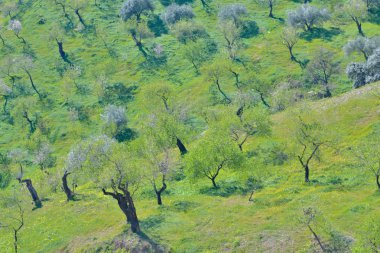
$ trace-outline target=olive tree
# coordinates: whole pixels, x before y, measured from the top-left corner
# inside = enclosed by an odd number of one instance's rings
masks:
[[[378,48],[380,48],[380,36],[378,36],[370,38],[360,36],[353,40],[349,41],[343,48],[344,51],[346,55],[350,55],[354,52],[360,53],[364,56],[365,60],[368,60],[368,57],[373,54],[374,51]]]
[[[139,153],[141,164],[145,169],[144,173],[146,177],[152,186],[153,190],[156,195],[157,203],[158,205],[162,205],[162,194],[168,188],[167,182],[168,178],[175,168],[176,167],[175,160],[169,146],[165,144],[154,138],[154,134],[151,128],[145,128],[144,133],[145,137],[139,139]]]
[[[74,26],[73,20],[71,18],[68,12],[67,11],[67,7],[68,1],[66,0],[54,0],[54,2],[56,5],[61,7],[64,17],[68,20],[68,23],[72,29],[73,25]]]
[[[161,18],[167,25],[172,25],[181,20],[189,20],[193,18],[195,16],[191,6],[187,5],[178,5],[174,3],[169,6],[165,9],[164,13],[162,13]]]
[[[218,17],[221,22],[232,21],[235,26],[238,27],[241,25],[241,18],[246,15],[247,15],[247,10],[245,6],[241,4],[229,4],[224,6],[219,10]]]
[[[316,84],[322,85],[324,92],[324,97],[331,97],[331,87],[330,80],[333,75],[338,74],[340,70],[339,63],[334,59],[336,58],[334,53],[324,48],[320,48],[315,54],[312,60],[308,63],[307,68],[307,77],[311,83]]]
[[[290,26],[294,28],[300,28],[305,30],[306,31],[310,31],[316,26],[322,25],[324,22],[330,19],[330,14],[328,10],[324,8],[319,9],[319,8],[312,6],[308,4],[303,4],[303,5],[298,8],[298,9],[290,11],[288,15],[287,21]]]
[[[87,161],[87,156],[89,151],[89,147],[88,143],[84,142],[80,142],[72,147],[71,148],[69,152],[65,161],[65,165],[63,169],[62,184],[62,188],[67,197],[67,201],[74,200],[75,196],[74,190],[69,187],[68,180],[68,176],[73,174],[75,175],[79,174],[85,165],[86,159]],[[75,186],[75,182],[72,183],[73,189]]]
[[[16,195],[14,197],[5,199],[4,201],[9,209],[13,209],[11,213],[7,213],[6,211],[2,212],[2,214],[0,218],[0,229],[4,229],[9,230],[12,232],[13,236],[13,244],[14,252],[17,253],[19,252],[19,232],[21,231],[25,224],[25,219],[24,217],[25,209],[23,205],[21,199],[20,201]]]
[[[13,19],[9,21],[8,29],[14,32],[15,36],[22,41],[23,44],[26,44],[26,40],[21,36],[20,37],[20,33],[22,29],[22,25],[20,21],[18,20]]]
[[[344,15],[346,16],[353,21],[354,21],[357,27],[358,31],[361,36],[365,36],[362,27],[362,23],[368,16],[368,12],[367,7],[364,1],[362,0],[350,0],[348,1],[347,1],[343,8]]]
[[[375,180],[377,188],[380,192],[380,145],[378,133],[374,135],[376,136],[372,140],[368,140],[363,144],[357,147],[355,150],[356,161],[361,170],[372,174]]]
[[[25,184],[31,196],[33,201],[36,208],[38,208],[42,207],[42,203],[34,186],[33,185],[32,180],[28,178],[24,178],[24,166],[28,161],[28,154],[25,150],[19,149],[13,149],[15,150],[11,150],[8,154],[9,159],[13,162],[12,163],[19,167],[19,171],[16,177],[20,184]]]
[[[137,233],[141,232],[133,197],[134,193],[138,188],[143,177],[141,168],[138,165],[136,151],[139,148],[130,144],[118,143],[106,136],[98,136],[89,140],[86,164],[83,169],[88,176],[87,176],[102,192],[105,196],[109,196],[116,200],[119,207],[126,217],[127,223],[130,224],[132,232]]]
[[[53,149],[51,145],[47,142],[40,142],[39,144],[38,142],[37,148],[33,155],[33,160],[34,164],[38,165],[42,171],[44,171],[48,168],[53,166],[55,162],[54,158],[52,157],[53,151]]]
[[[375,50],[375,52],[368,58],[367,62],[363,63],[352,63],[347,66],[346,71],[348,77],[354,81],[353,88],[357,88],[369,83],[375,82],[379,80],[380,80],[380,48],[379,48]]]
[[[137,22],[140,22],[141,18],[141,15],[144,15],[154,10],[153,0],[126,0],[128,1],[124,2],[123,6],[120,11],[120,15],[124,21],[126,21],[132,18],[136,18]]]
[[[292,61],[296,61],[296,58],[293,53],[293,49],[294,47],[297,43],[299,38],[298,39],[298,34],[296,30],[292,28],[285,28],[282,33],[281,35],[282,43],[288,48],[290,55],[291,62]]]
[[[34,80],[32,76],[31,71],[34,67],[34,63],[32,58],[28,56],[21,56],[17,58],[16,59],[16,63],[18,68],[27,74],[28,78],[33,89],[40,99],[42,99],[42,95],[37,88],[35,84]]]
[[[3,96],[4,100],[3,111],[5,114],[7,110],[7,105],[9,100],[12,95],[13,91],[11,87],[10,87],[6,84],[5,83],[1,78],[0,80],[0,95]]]
[[[87,26],[80,12],[82,10],[86,8],[87,6],[87,0],[70,0],[70,6],[74,11],[74,12],[78,18],[78,19],[80,23],[83,27],[84,28],[88,27]],[[81,30],[80,28],[79,30]]]
[[[174,102],[175,94],[172,88],[166,84],[151,85],[144,95],[146,98],[153,102],[152,105],[155,105],[154,109],[148,109],[148,118],[144,120],[146,121],[145,127],[152,129],[150,133],[155,140],[161,142],[163,146],[177,147],[181,155],[185,155],[188,151],[183,141],[183,139],[188,131],[184,123],[187,118],[186,111],[182,110],[178,104]],[[158,108],[156,105],[160,102],[163,106]]]
[[[296,139],[298,143],[301,148],[301,152],[296,156],[299,162],[304,170],[304,180],[306,183],[310,182],[310,162],[317,157],[318,157],[321,147],[327,144],[327,140],[325,132],[327,130],[318,122],[314,121],[310,121],[306,122],[300,115],[297,123],[295,135]]]
[[[109,105],[104,109],[104,113],[100,115],[105,124],[106,132],[113,138],[114,138],[120,142],[130,139],[133,137],[133,132],[127,126],[127,120],[125,108],[123,106]]]
[[[186,44],[189,42],[195,42],[199,39],[202,38],[206,38],[208,35],[204,27],[194,22],[183,21],[179,21],[174,25],[172,29],[173,33],[177,39],[180,43]]]
[[[268,7],[269,9],[269,16],[270,18],[274,18],[273,11],[274,6],[278,4],[278,0],[256,0],[258,3],[259,4],[265,7]]]
[[[72,62],[68,59],[68,55],[65,51],[63,46],[64,40],[64,32],[58,27],[54,27],[50,33],[50,39],[54,41],[57,45],[59,54],[63,61],[71,65],[72,65]]]
[[[189,61],[192,65],[194,69],[196,74],[200,74],[200,67],[206,62],[211,59],[218,50],[216,42],[212,39],[208,38],[200,38],[195,41],[189,41],[183,48],[183,55],[185,59]]]
[[[212,181],[213,188],[218,188],[216,180],[222,170],[238,168],[243,163],[243,156],[237,146],[228,134],[223,131],[218,130],[218,126],[212,126],[204,133],[193,149],[186,158],[186,164],[188,168],[188,171],[193,178],[205,177]]]
[[[206,73],[208,80],[212,81],[223,98],[223,100],[226,104],[230,104],[232,101],[229,95],[222,89],[222,85],[221,81],[223,80],[225,76],[227,71],[225,67],[225,66],[221,60],[217,61],[213,62],[215,63],[209,65],[206,69]]]
[[[234,117],[230,124],[229,128],[231,133],[232,138],[238,145],[240,151],[243,151],[243,146],[250,137],[257,136],[262,136],[270,134],[271,130],[271,123],[269,119],[269,115],[267,109],[258,106],[255,108],[245,108],[244,112],[241,113],[238,118]]]

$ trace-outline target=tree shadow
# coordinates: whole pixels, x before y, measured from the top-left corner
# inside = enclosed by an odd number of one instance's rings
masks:
[[[207,187],[201,188],[199,192],[206,195],[213,196],[228,197],[234,195],[244,195],[250,190],[248,186],[242,185],[237,181],[231,181],[225,182],[227,181],[222,181],[218,183],[218,187],[217,188],[213,187]]]
[[[331,41],[333,37],[338,35],[342,33],[343,32],[340,28],[332,27],[331,29],[319,28],[314,28],[310,31],[305,31],[300,34],[300,38],[301,38],[307,41],[311,41],[314,39],[322,39],[326,40]]]
[[[159,225],[165,221],[165,219],[164,215],[160,214],[158,215],[152,215],[145,219],[140,222],[142,230],[143,229],[147,229],[156,227],[161,226]]]
[[[273,19],[277,20],[282,23],[286,22],[285,21],[285,19],[283,18],[274,16]]]
[[[193,209],[198,206],[198,204],[194,202],[186,201],[173,201],[172,208],[176,211],[186,212],[192,209]]]

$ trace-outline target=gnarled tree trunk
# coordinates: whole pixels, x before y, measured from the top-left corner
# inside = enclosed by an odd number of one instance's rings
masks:
[[[35,205],[38,208],[42,207],[42,203],[32,183],[32,180],[30,179],[19,179],[20,184],[21,183],[25,183],[26,186],[28,190],[29,191]]]
[[[163,175],[162,182],[162,187],[158,190],[154,181],[153,182],[153,186],[157,197],[157,201],[158,205],[162,205],[162,201],[161,194],[166,190],[167,186],[165,182],[165,175]]]
[[[176,144],[178,148],[180,151],[181,155],[184,155],[188,152],[185,146],[182,142],[177,136],[176,138]]]
[[[63,189],[67,197],[67,201],[74,200],[74,195],[73,191],[69,188],[67,181],[67,177],[72,173],[65,171],[63,176],[62,179],[62,183]]]
[[[136,233],[140,233],[141,231],[139,224],[139,222],[134,204],[133,199],[129,191],[124,189],[123,194],[119,192],[108,192],[104,189],[102,189],[104,195],[108,195],[113,197],[113,198],[117,200],[119,206],[125,215],[128,223],[130,224],[132,232]]]

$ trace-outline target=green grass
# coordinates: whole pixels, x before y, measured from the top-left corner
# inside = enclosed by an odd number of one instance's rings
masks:
[[[312,242],[311,235],[299,220],[305,207],[317,207],[325,221],[325,227],[332,228],[354,239],[354,247],[366,233],[363,225],[380,212],[380,193],[376,191],[375,178],[357,166],[347,150],[360,144],[379,125],[380,97],[379,82],[351,92],[351,82],[344,73],[345,66],[352,61],[362,61],[360,56],[344,56],[341,46],[358,35],[353,22],[338,25],[334,22],[326,22],[324,37],[308,39],[306,34],[293,49],[295,54],[300,60],[310,59],[317,48],[324,47],[336,52],[336,59],[341,62],[342,73],[332,78],[334,98],[312,101],[307,99],[271,116],[273,124],[272,135],[250,138],[244,148],[249,153],[273,142],[284,145],[289,159],[282,165],[264,164],[261,157],[252,157],[244,168],[234,171],[222,171],[217,180],[222,189],[212,190],[210,181],[202,179],[194,181],[187,178],[181,181],[171,180],[163,197],[164,206],[158,208],[149,182],[136,195],[136,207],[143,231],[148,238],[176,252],[308,252]],[[134,85],[138,87],[133,101],[125,103],[130,127],[139,131],[148,115],[162,106],[161,101],[144,95],[156,83],[166,83],[173,87],[174,95],[169,102],[184,107],[193,120],[190,133],[185,133],[186,144],[190,151],[206,126],[201,114],[207,109],[216,109],[210,93],[211,82],[206,76],[206,69],[214,59],[204,63],[199,76],[181,53],[186,45],[179,44],[171,33],[155,38],[146,39],[144,43],[149,49],[155,43],[162,43],[168,62],[159,66],[148,65],[117,16],[122,0],[104,2],[99,10],[91,1],[81,13],[88,24],[95,24],[97,31],[105,33],[105,39],[117,55],[113,58],[95,33],[94,26],[83,32],[70,31],[65,34],[64,48],[75,65],[81,66],[82,74],[75,81],[87,88],[87,92],[79,93],[68,75],[60,76],[56,68],[63,65],[55,42],[50,39],[50,30],[65,22],[62,12],[52,1],[26,0],[23,9],[15,16],[23,22],[21,34],[29,44],[35,59],[35,67],[31,70],[36,86],[47,96],[41,103],[33,93],[26,75],[18,70],[18,85],[26,87],[26,94],[19,94],[8,103],[10,115],[0,114],[0,151],[5,152],[17,147],[30,148],[40,139],[46,139],[52,144],[57,163],[48,176],[31,163],[25,169],[26,176],[30,176],[43,199],[43,208],[33,210],[25,188],[21,193],[26,199],[25,226],[19,234],[19,252],[93,252],[111,243],[116,236],[131,237],[123,215],[114,200],[104,196],[90,184],[80,181],[77,192],[81,194],[78,201],[67,203],[63,192],[52,193],[50,185],[58,181],[67,154],[71,147],[81,139],[102,133],[103,125],[100,118],[104,105],[99,103],[98,95],[101,77],[106,76],[107,84],[122,83],[128,87]],[[268,19],[266,10],[251,1],[242,0],[249,10],[250,18],[257,22],[260,32],[256,37],[243,40],[239,54],[250,61],[256,71],[242,71],[243,79],[253,75],[263,85],[274,87],[291,79],[304,83],[303,72],[299,65],[290,61],[287,49],[281,44],[280,35],[285,23],[278,19]],[[311,165],[311,185],[303,184],[303,172],[294,156],[297,151],[293,132],[295,112],[311,107],[316,119],[323,122],[340,137],[337,146],[339,151],[324,149],[321,161],[313,161]],[[196,22],[204,26],[211,37],[217,42],[219,51],[216,57],[225,57],[222,34],[217,28],[217,7],[234,1],[215,1],[211,4],[215,11],[208,14],[202,9],[199,0],[192,3],[196,16]],[[22,45],[12,32],[5,29],[1,32],[8,46],[0,46],[0,61],[6,67],[6,57],[23,53]],[[32,116],[37,113],[48,134],[38,130],[30,136],[26,122],[20,113],[20,108],[26,100]],[[264,187],[254,194],[254,202],[249,202],[245,181],[248,175],[261,175]],[[88,121],[71,120],[66,102],[81,105],[87,111]],[[12,252],[12,235],[10,230],[0,229],[0,252]],[[287,11],[298,7],[298,2],[284,0],[274,11],[275,16],[285,19]],[[222,87],[232,97],[236,92],[231,75],[222,78]],[[367,36],[379,35],[379,24],[365,22],[362,27]],[[0,196],[11,196],[14,179],[8,188],[0,190]],[[0,220],[14,211],[2,206]],[[9,17],[0,16],[0,23],[6,27]],[[325,1],[314,0],[312,5],[325,6]],[[343,1],[329,1],[328,9]],[[157,15],[164,8],[155,1]],[[9,85],[9,80],[1,72],[0,77]],[[74,22],[78,23],[73,11],[69,10]],[[303,88],[299,91],[307,96],[309,90]],[[327,238],[326,231],[320,230],[322,238]],[[37,24],[42,17],[46,20],[46,24]],[[268,93],[268,99],[271,104],[274,99]]]

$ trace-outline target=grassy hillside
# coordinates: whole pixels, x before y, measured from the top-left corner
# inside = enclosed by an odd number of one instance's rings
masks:
[[[380,129],[380,84],[376,82],[354,90],[344,71],[349,62],[364,62],[360,54],[345,55],[341,47],[358,36],[355,23],[341,20],[335,7],[345,1],[312,0],[312,6],[329,8],[333,18],[311,32],[299,30],[299,39],[293,50],[297,59],[307,64],[322,47],[330,50],[341,70],[331,76],[330,83],[333,97],[320,99],[321,86],[310,83],[307,70],[292,60],[281,38],[288,12],[300,6],[302,1],[279,0],[274,9],[275,18],[268,18],[268,9],[253,1],[239,1],[249,11],[244,20],[255,21],[259,30],[247,38],[240,38],[236,59],[229,58],[218,16],[219,9],[233,1],[210,1],[208,10],[199,1],[189,2],[195,14],[191,26],[204,26],[208,36],[195,42],[180,43],[176,38],[175,29],[153,22],[165,9],[165,2],[154,1],[155,11],[143,16],[142,24],[151,24],[149,36],[141,41],[148,56],[144,56],[130,35],[131,23],[122,21],[119,14],[123,1],[61,1],[66,7],[66,17],[57,1],[25,0],[20,4],[5,0],[1,2],[0,33],[5,43],[0,45],[0,81],[12,89],[12,93],[0,93],[0,103],[7,106],[0,114],[0,187],[0,252],[12,252],[14,239],[9,225],[18,208],[11,204],[12,197],[16,195],[24,211],[24,225],[18,235],[19,252],[114,252],[117,245],[123,245],[132,252],[166,251],[181,252],[319,252],[319,248],[305,222],[307,207],[317,211],[311,224],[325,245],[351,245],[344,251],[340,248],[332,252],[371,252],[369,238],[380,239],[379,229],[380,193],[376,187],[375,176],[358,161],[354,151],[372,143],[375,147]],[[148,174],[133,197],[143,234],[133,234],[115,200],[103,194],[96,181],[91,181],[93,171],[80,171],[69,177],[70,183],[78,184],[76,200],[68,202],[61,188],[61,179],[70,149],[82,140],[103,134],[110,135],[113,129],[104,122],[105,109],[110,105],[116,105],[126,109],[128,131],[132,131],[137,144],[140,139],[161,143],[176,159],[175,171],[167,180],[168,187],[163,194],[163,205],[158,207]],[[271,128],[260,135],[249,136],[244,144],[242,163],[232,169],[222,169],[217,179],[219,188],[213,189],[210,180],[203,176],[194,178],[189,167],[192,151],[199,148],[203,141],[212,130],[224,132],[214,138],[230,137],[229,127],[239,123],[235,112],[244,104],[244,115],[258,111]],[[303,151],[296,138],[299,116],[322,125],[322,133],[329,141],[310,163],[310,183],[303,183],[304,172],[296,157]],[[31,178],[42,200],[42,208],[33,208],[28,190],[15,179],[19,173],[19,164],[23,164],[23,178]],[[367,37],[379,36],[378,12],[372,10],[362,27]],[[51,161],[42,171],[36,163],[37,150],[46,142],[51,148]],[[197,72],[188,58],[200,44],[209,46],[200,53]],[[219,79],[222,89],[232,101],[228,104],[216,87],[212,70],[219,68],[221,72]],[[172,136],[164,131],[174,131],[175,138],[181,138],[189,152],[181,157]],[[26,158],[20,162],[7,158],[11,150],[27,150]],[[22,29],[18,34],[7,28],[11,19],[21,21]],[[62,42],[70,64],[64,61],[58,50],[57,41]],[[77,3],[86,26],[81,25],[74,10]],[[25,69],[29,71],[40,96],[34,91]],[[236,80],[230,69],[239,74],[241,88],[236,88]],[[137,165],[145,174],[146,163],[137,161]],[[106,180],[109,176],[106,172],[97,179]],[[256,184],[252,202],[248,200],[253,188]],[[169,105],[169,110],[164,108],[163,97]],[[129,138],[122,143],[135,143]],[[167,30],[158,36],[158,29]]]

